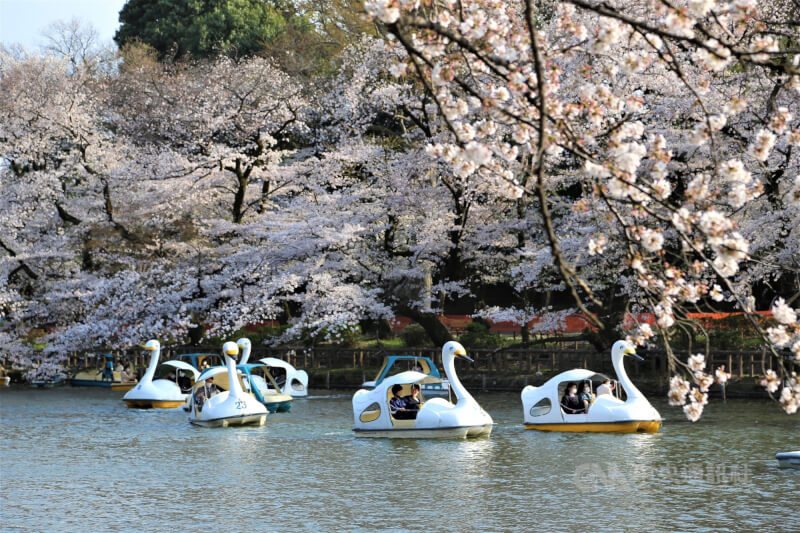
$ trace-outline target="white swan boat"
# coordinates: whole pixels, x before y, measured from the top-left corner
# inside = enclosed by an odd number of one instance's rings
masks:
[[[298,370],[293,366],[287,362],[273,357],[261,358],[260,361],[266,365],[275,379],[283,394],[287,394],[293,397],[304,397],[308,395],[308,374],[303,370]]]
[[[240,376],[236,369],[236,363],[233,358],[240,353],[237,344],[233,342],[226,342],[223,346],[223,353],[225,361],[225,367],[213,367],[206,370],[199,376],[192,390],[190,412],[189,419],[191,423],[207,427],[226,427],[236,425],[264,425],[267,415],[267,408],[255,398],[248,393],[244,392]],[[206,395],[208,378],[214,378],[216,388],[222,391],[212,395]]]
[[[168,361],[159,366],[160,344],[158,340],[149,340],[143,349],[152,352],[151,359],[147,369],[141,380],[123,396],[123,400],[129,408],[172,408],[182,406],[185,402],[188,394],[182,391],[177,382],[169,379],[154,379],[157,368],[162,367],[172,369],[174,373],[181,371],[192,374],[196,380],[199,374],[192,366],[180,361]]]
[[[780,468],[789,468],[800,469],[800,450],[796,451],[786,452],[781,452],[776,454],[776,459]]]
[[[623,358],[627,355],[642,359],[635,352],[634,347],[626,341],[620,340],[613,344],[611,358],[620,384],[627,395],[625,402],[609,394],[602,394],[597,396],[586,413],[567,414],[561,406],[560,399],[568,383],[576,383],[580,389],[582,383],[590,382],[600,374],[584,369],[574,369],[558,374],[539,387],[527,386],[521,392],[525,428],[549,431],[585,432],[621,432],[626,433],[639,431],[656,432],[660,429],[662,422],[661,416],[640,391],[633,385],[624,368]]]
[[[466,354],[465,349],[459,343],[451,341],[445,344],[442,350],[442,360],[444,369],[457,400],[455,405],[441,397],[423,401],[414,419],[399,419],[392,416],[389,403],[392,396],[392,388],[396,385],[402,386],[402,395],[408,395],[413,384],[423,385],[435,379],[425,374],[414,371],[405,371],[385,379],[372,390],[361,389],[355,393],[352,400],[354,416],[354,432],[357,437],[430,438],[459,438],[474,437],[490,434],[493,426],[493,420],[480,406],[461,383],[456,374],[454,362],[457,357],[472,361]]]
[[[308,376],[306,372],[302,370],[298,370],[290,364],[282,360],[273,357],[269,357],[258,360],[268,368],[268,371],[274,379],[276,387],[270,387],[272,380],[266,380],[264,384],[266,387],[265,392],[269,394],[282,394],[294,397],[300,397],[307,396],[308,392]],[[236,342],[242,352],[242,357],[238,365],[243,366],[248,364],[252,346],[250,340],[243,337]]]

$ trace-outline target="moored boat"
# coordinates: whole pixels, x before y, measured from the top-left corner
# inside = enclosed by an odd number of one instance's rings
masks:
[[[115,370],[114,363],[114,356],[109,353],[97,355],[97,368],[80,370],[68,379],[70,385],[80,387],[94,387],[109,388],[113,390],[128,390],[137,384],[119,365]]]
[[[36,388],[51,388],[56,386],[63,385],[65,381],[60,376],[55,378],[37,379],[29,381],[29,385]]]
[[[125,381],[118,383],[111,383],[111,390],[114,391],[123,392],[128,391],[134,388],[138,383],[138,381]]]
[[[99,354],[97,357],[100,368],[88,369],[78,371],[73,376],[69,378],[69,384],[73,386],[102,387],[107,388],[111,388],[112,384],[121,382],[121,378],[118,372],[114,371],[113,354]]]

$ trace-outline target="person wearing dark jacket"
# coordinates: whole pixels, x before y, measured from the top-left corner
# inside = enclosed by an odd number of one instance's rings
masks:
[[[577,385],[574,383],[568,383],[565,393],[561,401],[561,406],[566,414],[580,414],[585,413],[584,405],[577,393]]]
[[[393,397],[391,399],[389,403],[391,415],[396,419],[410,419],[415,418],[416,413],[408,410],[405,398],[399,395],[402,391],[402,385],[396,383],[391,389]]]
[[[411,387],[411,394],[406,396],[403,398],[405,402],[407,410],[412,411],[415,417],[417,412],[420,408],[421,403],[420,392],[420,386],[417,384],[413,384]]]

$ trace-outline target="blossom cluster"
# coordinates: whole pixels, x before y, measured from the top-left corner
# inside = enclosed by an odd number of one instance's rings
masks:
[[[715,383],[725,386],[731,376],[725,369],[724,364],[716,369],[713,376],[705,372],[706,360],[702,353],[689,356],[686,364],[691,376],[691,382],[678,375],[673,376],[670,381],[670,386],[668,396],[669,404],[675,406],[682,406],[685,415],[692,422],[699,420],[708,401],[708,390]]]

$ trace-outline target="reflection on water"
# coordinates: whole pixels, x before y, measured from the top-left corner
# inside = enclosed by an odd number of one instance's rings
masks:
[[[800,530],[796,509],[800,471],[779,471],[773,455],[778,451],[800,448],[800,417],[783,415],[773,404],[747,401],[713,402],[697,424],[686,421],[679,410],[656,403],[666,421],[659,434],[566,434],[524,431],[519,394],[485,394],[477,397],[497,423],[490,438],[465,441],[358,439],[353,437],[350,394],[324,391],[305,399],[296,399],[291,413],[269,415],[265,427],[214,429],[191,426],[182,410],[128,410],[115,392],[85,389],[34,390],[11,387],[0,392],[0,529],[33,531],[164,530],[167,524],[213,531],[341,530],[432,531],[473,530],[666,530],[671,529]]]

